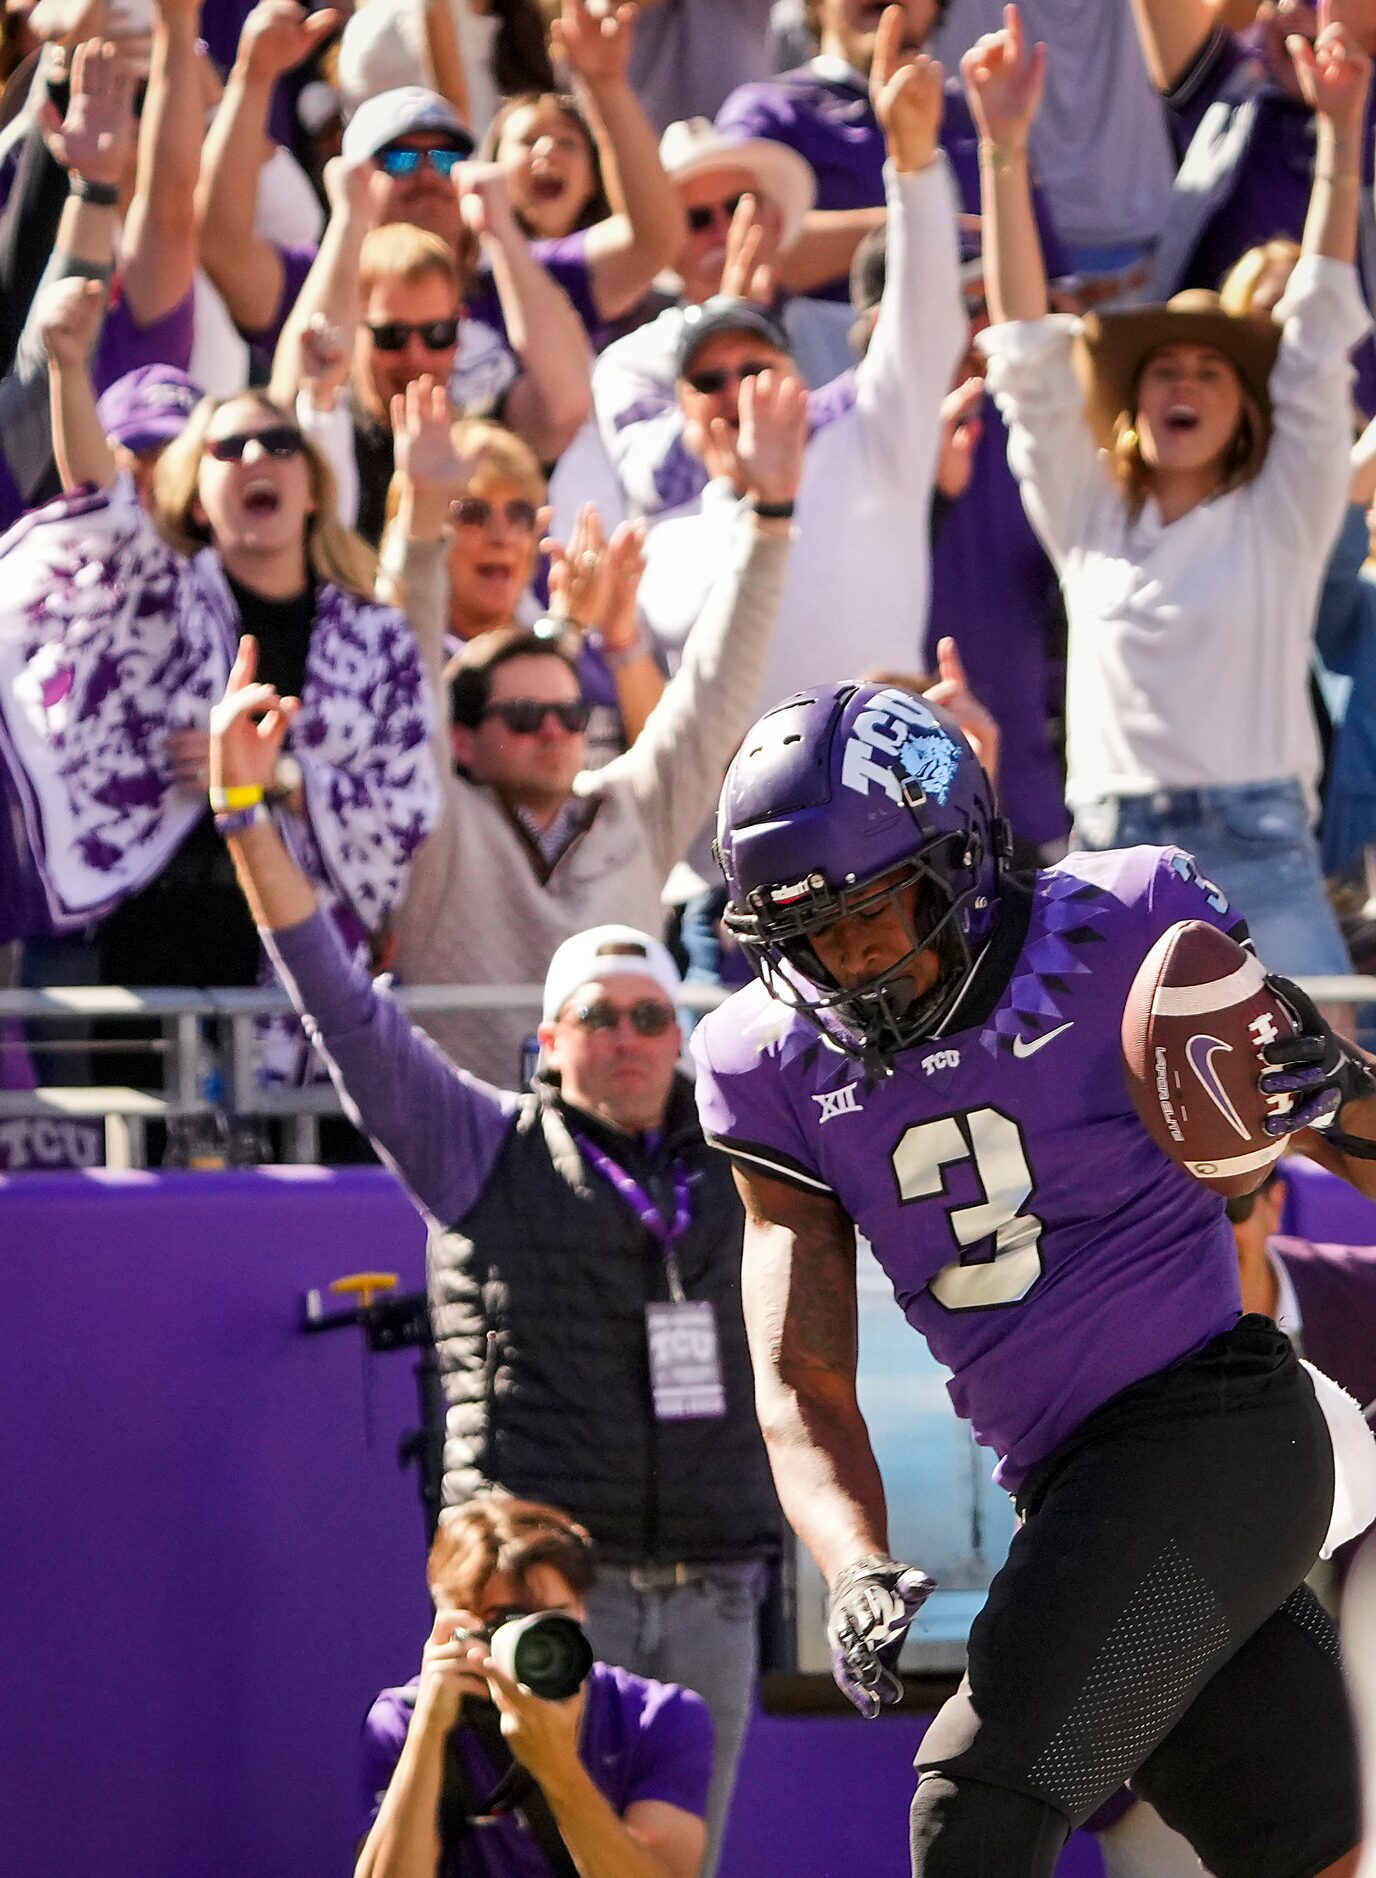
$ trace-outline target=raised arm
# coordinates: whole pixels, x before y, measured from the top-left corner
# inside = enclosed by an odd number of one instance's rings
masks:
[[[195,197],[204,127],[204,100],[197,40],[201,0],[156,0],[151,63],[139,135],[135,188],[121,235],[121,274],[123,291],[138,325],[147,328],[169,313],[189,293],[197,260],[197,225]]]
[[[568,298],[532,254],[513,213],[505,174],[496,163],[468,162],[453,171],[466,223],[480,238],[490,263],[510,346],[522,370],[506,397],[504,418],[547,465],[554,462],[570,444],[591,411],[590,354],[583,324]]]
[[[549,561],[550,616],[576,632],[596,634],[598,648],[613,677],[627,746],[634,744],[665,689],[665,677],[654,656],[649,636],[639,626],[636,597],[644,566],[645,522],[622,522],[607,540],[596,504],[586,503],[579,508],[567,546],[548,538],[540,544]]]
[[[587,253],[596,303],[602,318],[610,320],[629,310],[679,251],[686,227],[678,194],[662,166],[654,128],[626,76],[636,7],[624,4],[599,17],[584,0],[563,0],[562,15],[551,24],[552,45],[569,63],[579,101],[596,139],[605,188],[615,213],[587,231]]]
[[[290,409],[305,380],[316,376],[308,355],[311,331],[328,328],[351,355],[360,312],[359,265],[362,245],[372,221],[369,197],[370,163],[346,164],[343,158],[333,158],[325,166],[324,178],[330,213],[316,257],[281,333],[274,356],[269,396],[284,409]]]
[[[1227,0],[1132,0],[1132,10],[1149,75],[1157,90],[1164,93],[1172,90],[1197,57],[1225,11]]]
[[[205,139],[197,198],[201,261],[239,328],[257,333],[270,326],[284,291],[284,268],[278,249],[254,231],[260,173],[271,151],[267,125],[274,87],[281,76],[307,58],[336,25],[338,16],[331,8],[305,15],[296,0],[262,0],[246,18],[224,96]]]
[[[390,998],[380,997],[362,970],[349,961],[330,922],[318,911],[314,890],[261,803],[299,703],[256,681],[257,644],[249,637],[241,642],[224,697],[210,715],[211,800],[228,800],[252,819],[227,840],[245,898],[299,1013],[326,1060],[346,1107],[430,1218],[447,1226],[463,1216],[481,1191],[507,1130],[516,1100],[453,1068]]]
[[[67,278],[41,289],[37,310],[48,361],[52,447],[64,493],[88,483],[106,491],[113,486],[117,472],[114,456],[101,425],[89,364],[104,312],[104,286],[98,281]]]
[[[1313,45],[1297,34],[1286,41],[1302,94],[1317,116],[1317,134],[1312,193],[1302,241],[1302,254],[1353,264],[1356,257],[1366,105],[1371,81],[1371,61],[1349,28],[1334,22],[1334,0],[1324,0],[1320,8],[1320,31]]]
[[[1028,156],[1028,138],[1042,98],[1046,52],[1042,44],[1027,48],[1018,7],[1010,4],[1004,8],[1005,26],[1001,32],[983,37],[961,60],[962,79],[980,134],[980,164],[985,276],[991,324],[1042,318],[1048,310],[1046,275],[1034,211]]]
[[[633,747],[596,775],[603,786],[616,780],[630,782],[660,870],[665,876],[681,857],[715,801],[725,769],[755,715],[787,568],[792,526],[786,517],[761,517],[755,505],[788,509],[801,483],[806,438],[807,392],[798,379],[768,371],[744,382],[740,388],[739,431],[733,444],[721,419],[715,441],[729,460],[734,454],[733,480],[747,492],[722,568],[687,639],[683,659]]]

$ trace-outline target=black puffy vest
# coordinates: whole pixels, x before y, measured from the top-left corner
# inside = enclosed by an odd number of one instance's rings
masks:
[[[561,1507],[587,1526],[605,1560],[621,1564],[732,1560],[762,1556],[777,1550],[780,1518],[757,1420],[739,1292],[743,1217],[727,1160],[704,1143],[686,1082],[674,1086],[663,1142],[647,1163],[627,1140],[563,1103],[548,1086],[526,1097],[478,1201],[455,1227],[432,1235],[428,1255],[430,1309],[447,1403],[444,1498],[451,1505],[490,1485]],[[690,1300],[711,1299],[715,1309],[727,1405],[725,1418],[658,1422],[651,1403],[644,1306],[670,1297],[661,1249],[633,1210],[582,1156],[570,1132],[571,1123],[644,1183],[652,1173],[661,1210],[672,1205],[667,1170],[675,1158],[687,1166],[693,1219],[677,1250],[683,1290]]]

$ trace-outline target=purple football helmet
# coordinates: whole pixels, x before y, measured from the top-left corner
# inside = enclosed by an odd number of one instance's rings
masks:
[[[934,1033],[956,1003],[997,916],[999,879],[1012,845],[990,782],[956,723],[945,712],[903,689],[851,681],[797,694],[763,716],[746,736],[727,775],[719,805],[716,852],[731,895],[724,919],[772,995],[801,1012],[838,1046],[883,1072],[898,1052]],[[813,936],[851,912],[876,910],[888,901],[901,912],[911,944],[905,956],[860,985],[840,987],[823,966],[812,944]],[[920,951],[936,950],[941,968],[933,988],[919,995],[910,972]]]

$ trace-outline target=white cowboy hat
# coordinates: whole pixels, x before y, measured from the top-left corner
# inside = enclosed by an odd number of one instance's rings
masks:
[[[660,156],[664,169],[676,183],[712,169],[735,167],[747,170],[755,179],[759,192],[774,202],[781,212],[782,224],[780,251],[785,253],[799,237],[805,215],[814,205],[816,190],[814,173],[807,161],[783,143],[764,139],[735,140],[719,132],[707,118],[697,117],[669,124],[660,142]]]

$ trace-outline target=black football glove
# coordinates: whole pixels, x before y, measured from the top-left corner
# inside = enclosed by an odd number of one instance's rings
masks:
[[[1265,1133],[1278,1138],[1308,1127],[1330,1129],[1344,1104],[1376,1093],[1376,1069],[1331,1030],[1308,995],[1300,987],[1281,975],[1267,974],[1265,985],[1289,1006],[1300,1030],[1296,1036],[1267,1043],[1260,1052],[1268,1067],[1257,1083],[1263,1097],[1291,1096],[1290,1105],[1269,1115],[1264,1123]]]
[[[875,1555],[863,1558],[842,1570],[831,1587],[827,1631],[832,1653],[832,1673],[840,1689],[866,1718],[876,1718],[881,1707],[901,1702],[903,1690],[895,1668],[909,1625],[936,1583],[922,1571],[885,1556]]]

